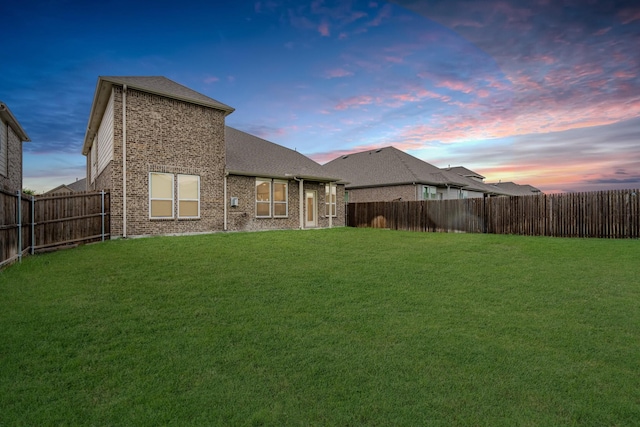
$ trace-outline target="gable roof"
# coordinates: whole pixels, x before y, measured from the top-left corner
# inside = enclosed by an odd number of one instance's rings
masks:
[[[1,118],[10,125],[13,130],[17,135],[21,142],[30,142],[30,139],[15,117],[10,110],[6,104],[0,101],[0,118]]]
[[[330,174],[319,164],[298,152],[231,127],[225,126],[226,155],[226,169],[229,174],[261,177],[290,179],[294,177],[315,180],[322,182],[335,182],[341,180],[335,176]]]
[[[97,83],[82,151],[83,154],[87,154],[94,135],[97,131],[111,94],[112,86],[125,86],[129,88],[170,98],[217,109],[223,111],[227,115],[233,112],[233,108],[214,99],[202,94],[162,76],[100,76]]]
[[[383,148],[345,155],[339,157],[323,165],[327,172],[340,177],[349,183],[346,188],[355,188],[411,184],[418,183],[439,186],[449,185],[459,187],[466,187],[470,183],[459,175],[439,168],[393,147],[389,146]]]

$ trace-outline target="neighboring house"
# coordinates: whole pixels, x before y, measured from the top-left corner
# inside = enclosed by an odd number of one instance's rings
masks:
[[[484,183],[485,177],[465,167],[461,166],[454,167],[450,167],[445,170],[447,170],[468,178],[478,182]]]
[[[483,183],[437,167],[393,147],[385,147],[379,149],[350,154],[341,156],[325,164],[324,168],[328,173],[341,177],[347,182],[346,187],[349,202],[390,201],[395,200],[413,201],[420,200],[439,200],[481,197],[496,195],[496,189],[490,187]]]
[[[0,188],[11,191],[21,191],[23,187],[22,152],[22,143],[30,141],[29,137],[4,102],[0,102]]]
[[[499,183],[488,184],[498,188],[505,193],[505,195],[513,196],[517,196],[538,195],[543,194],[540,189],[534,187],[530,185],[524,184],[526,185],[517,184],[513,182],[497,182]]]
[[[69,193],[82,192],[86,191],[86,178],[81,178],[83,179],[78,179],[74,182],[69,184],[63,184],[56,187],[43,193],[43,195],[52,195]]]
[[[344,224],[343,184],[329,174],[318,164],[296,152],[225,126],[225,117],[235,110],[231,107],[163,77],[100,77],[97,84],[82,151],[87,158],[87,190],[109,189],[111,193],[111,236],[193,233],[229,230],[324,227]],[[328,218],[325,209],[330,209],[338,215]],[[327,208],[327,193],[335,195]]]

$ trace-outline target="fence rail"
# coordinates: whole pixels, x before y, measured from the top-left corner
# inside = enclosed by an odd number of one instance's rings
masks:
[[[433,201],[349,203],[347,213],[347,225],[355,227],[371,227],[418,231],[445,232],[462,232],[564,237],[632,238],[640,238],[640,190],[615,190],[603,192],[571,193],[531,196],[483,198],[472,199]]]
[[[110,192],[69,193],[51,196],[31,196],[18,192],[10,192],[0,189],[0,267],[20,259],[25,254],[81,242],[86,243],[103,240],[110,235]]]

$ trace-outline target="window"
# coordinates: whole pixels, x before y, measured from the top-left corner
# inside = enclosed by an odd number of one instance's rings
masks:
[[[271,217],[271,180],[256,179],[256,217]]]
[[[200,202],[199,198],[200,190],[200,177],[195,175],[178,175],[178,218],[200,218]]]
[[[436,190],[436,187],[430,186],[426,186],[426,184],[423,188],[422,196],[422,200],[436,200],[438,197]]]
[[[150,185],[149,193],[150,195],[150,218],[173,218],[174,190],[174,175],[166,173],[156,173],[152,172],[149,179]]]
[[[256,178],[256,217],[261,218],[269,218],[273,216],[275,218],[283,218],[288,216],[288,185],[287,181],[274,180],[262,178]]]
[[[325,216],[330,216],[335,217],[337,216],[336,211],[336,186],[331,184],[325,184]]]
[[[468,191],[466,190],[460,189],[459,192],[459,199],[467,199],[468,197]]]
[[[288,193],[287,189],[288,185],[286,181],[277,181],[273,180],[273,207],[274,217],[288,217]]]

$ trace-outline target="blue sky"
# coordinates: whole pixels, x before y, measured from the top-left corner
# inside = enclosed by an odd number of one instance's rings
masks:
[[[0,5],[5,41],[0,69],[0,99],[7,104],[33,141],[24,144],[24,186],[40,192],[85,176],[85,159],[80,153],[97,78],[101,75],[163,75],[237,109],[226,119],[229,125],[295,149],[323,163],[345,153],[392,145],[440,167],[463,165],[486,176],[488,182],[505,181],[532,184],[548,192],[640,188],[640,4],[636,1],[595,0],[383,1],[314,1],[270,0],[229,2],[167,1],[139,4],[134,1],[24,1]]]

